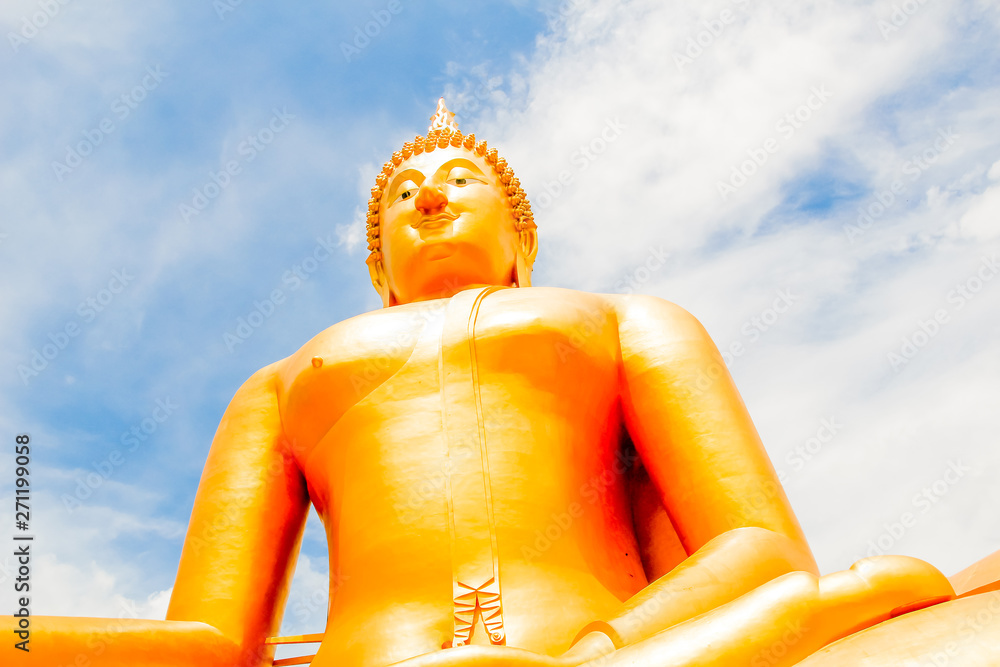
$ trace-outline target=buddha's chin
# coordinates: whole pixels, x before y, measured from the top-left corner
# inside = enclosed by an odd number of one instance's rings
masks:
[[[451,257],[455,254],[456,246],[453,242],[443,241],[439,242],[425,244],[421,252],[423,260],[432,261],[437,261]]]

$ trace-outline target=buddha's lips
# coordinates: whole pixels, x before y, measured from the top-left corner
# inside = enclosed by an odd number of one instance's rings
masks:
[[[415,227],[418,229],[425,229],[432,230],[440,228],[454,221],[459,216],[451,214],[441,214],[434,216],[427,216],[423,217],[416,223]]]

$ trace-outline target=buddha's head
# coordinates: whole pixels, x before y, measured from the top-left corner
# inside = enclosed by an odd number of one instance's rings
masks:
[[[537,248],[537,236],[529,202],[505,160],[472,134],[463,135],[441,98],[426,137],[417,136],[386,162],[377,178],[368,207],[369,268],[372,281],[385,306],[450,296],[464,288],[482,285],[530,286],[530,274]]]

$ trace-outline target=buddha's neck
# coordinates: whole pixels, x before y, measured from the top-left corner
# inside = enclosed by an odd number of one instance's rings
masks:
[[[412,297],[404,301],[397,301],[397,305],[402,305],[406,303],[411,303],[450,298],[462,291],[494,286],[494,285],[486,283],[469,283],[452,285],[442,289],[432,291]],[[508,288],[511,285],[501,285]]]

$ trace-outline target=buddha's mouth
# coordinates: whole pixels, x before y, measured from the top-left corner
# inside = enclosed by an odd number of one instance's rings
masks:
[[[417,222],[416,227],[420,230],[434,230],[439,229],[448,225],[455,220],[459,216],[452,214],[439,214],[434,216],[424,216]]]

